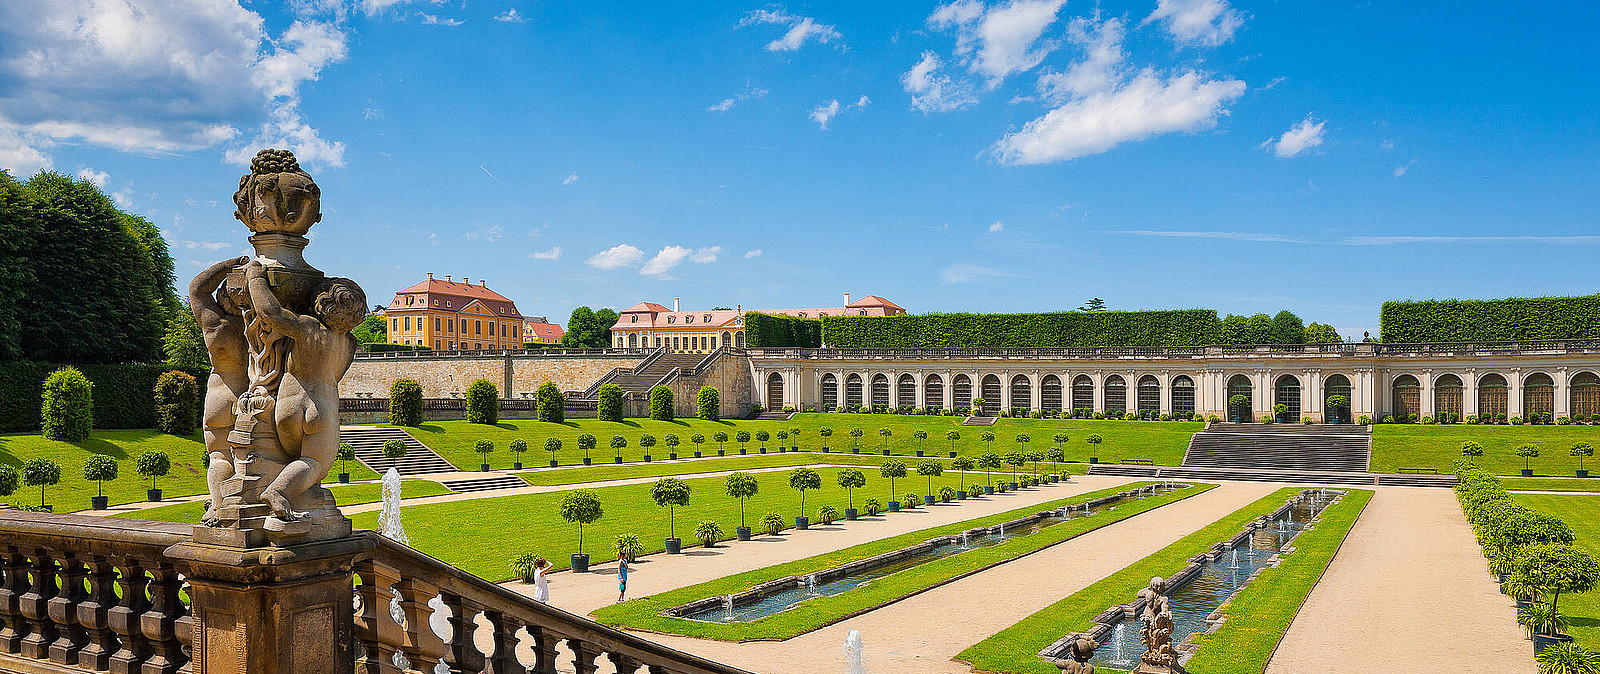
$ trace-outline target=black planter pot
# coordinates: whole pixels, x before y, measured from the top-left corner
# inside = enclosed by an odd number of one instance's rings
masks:
[[[747,452],[745,448],[740,448],[739,450],[739,454],[742,455],[746,455]]]
[[[1574,638],[1570,635],[1561,634],[1555,635],[1546,635],[1534,633],[1533,637],[1534,653],[1536,656],[1541,653],[1550,646],[1560,643],[1564,643],[1571,642]]]
[[[831,453],[831,448],[827,447],[822,447],[821,450],[824,453]]]
[[[678,458],[678,454],[674,452],[669,454],[669,460],[677,460]]]
[[[725,450],[719,449],[718,452],[718,456],[720,457],[725,456]]]
[[[951,451],[947,454],[949,454],[949,458],[955,458],[957,457],[957,453],[955,451]]]
[[[1533,473],[1531,469],[1521,469],[1520,473],[1522,477],[1532,477]]]
[[[852,448],[851,453],[854,454],[859,454],[860,452],[859,448]]]
[[[623,457],[619,456],[615,456],[614,459],[614,463],[619,464],[623,463]]]
[[[893,500],[887,501],[888,511],[891,512],[898,512],[900,508],[900,502]]]
[[[921,450],[917,450],[916,452],[916,456],[919,457],[923,457],[925,453]]]
[[[695,458],[702,458],[702,452],[697,450],[693,452],[694,459]]]
[[[1009,490],[1013,490],[1013,491],[1018,489],[1018,483],[1016,482],[1009,482]]]
[[[664,542],[665,551],[669,554],[679,554],[681,551],[681,539],[677,538],[666,538]]]
[[[1581,478],[1587,478],[1589,471],[1587,470],[1576,470],[1576,477]]]
[[[886,449],[885,449],[883,450],[882,451],[882,455],[887,456],[891,455],[890,454],[890,450]]]
[[[338,483],[350,483],[350,478],[349,473],[338,473]]]
[[[984,494],[988,495],[994,493],[993,487],[985,485],[984,490]]]
[[[1519,610],[1533,605],[1535,603],[1531,600],[1525,599],[1515,599],[1515,607]]]
[[[1089,459],[1089,463],[1092,464],[1097,464],[1099,459],[1095,456],[1090,456]]]
[[[807,530],[809,526],[809,521],[807,517],[803,516],[797,516],[795,519],[795,528],[798,530]]]
[[[523,466],[522,462],[518,461],[517,461],[515,462],[514,463],[514,470],[522,470]]]
[[[153,502],[160,502],[162,499],[162,490],[159,488],[154,488],[150,489],[147,489],[147,500]]]
[[[558,467],[559,464],[557,460],[552,459],[549,463],[549,467],[553,468]]]
[[[586,573],[589,568],[589,556],[586,554],[572,554],[570,560],[570,565],[573,572],[578,573]]]
[[[480,464],[480,472],[489,472],[490,470],[489,464],[485,463]]]
[[[588,466],[592,465],[591,460],[590,458],[586,457],[583,460],[583,465]]]
[[[957,500],[964,500],[968,498],[968,492],[964,490],[957,490]]]
[[[742,526],[740,527],[736,527],[736,537],[738,541],[751,541],[751,527]]]
[[[108,508],[108,501],[109,497],[103,496],[93,496],[91,499],[91,506],[93,510],[104,510]]]
[[[924,505],[930,506],[936,504],[936,497],[932,495],[924,495]]]
[[[845,520],[856,520],[858,517],[858,510],[854,508],[848,508],[844,510]]]
[[[765,447],[761,447],[763,448],[759,448],[759,454],[763,454],[763,455],[767,453],[767,451]]]

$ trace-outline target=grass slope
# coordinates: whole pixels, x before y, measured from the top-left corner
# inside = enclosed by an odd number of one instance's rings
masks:
[[[992,525],[1045,510],[1080,503],[1150,482],[1107,489],[977,519],[922,530],[782,564],[767,567],[599,609],[595,615],[601,623],[696,637],[732,641],[791,638],[895,601],[987,567],[1031,553],[1165,505],[1202,493],[1216,486],[1204,484],[1136,502],[1094,516],[1053,525],[1030,535],[1013,537],[996,546],[972,550],[931,561],[881,578],[861,587],[833,596],[809,599],[788,610],[755,621],[732,624],[712,623],[660,615],[665,609],[707,597],[742,592],[758,584],[780,578],[809,573],[914,545],[935,537],[953,534],[970,528]]]
[[[1255,518],[1273,511],[1300,489],[1286,486],[1253,502],[1078,592],[1002,630],[958,654],[956,659],[969,663],[978,671],[1012,674],[1059,674],[1059,669],[1035,656],[1038,651],[1068,633],[1088,629],[1094,617],[1112,605],[1129,603],[1156,576],[1167,577],[1185,566],[1189,557],[1206,551],[1215,543],[1230,537]]]
[[[34,458],[50,458],[61,465],[61,483],[47,488],[45,501],[55,506],[57,513],[88,509],[90,496],[95,495],[96,484],[83,478],[83,465],[89,456],[98,454],[112,458],[120,464],[118,478],[105,484],[105,492],[111,505],[145,501],[148,481],[142,480],[136,471],[138,456],[150,451],[165,451],[172,463],[170,473],[157,481],[165,496],[177,497],[206,493],[203,462],[203,445],[200,434],[184,437],[168,435],[152,430],[97,430],[87,442],[71,443],[48,440],[39,433],[0,434],[0,463],[20,470],[22,463]],[[13,505],[39,505],[41,491],[36,487],[21,487],[17,492],[0,500]],[[352,480],[375,480],[378,476],[358,463],[351,462]],[[336,480],[337,462],[330,473],[329,482]]]
[[[488,439],[496,445],[489,462],[492,468],[508,468],[516,458],[507,449],[512,439],[523,438],[530,448],[522,460],[526,467],[547,465],[551,455],[542,449],[547,438],[561,438],[564,447],[555,457],[563,465],[580,463],[583,456],[575,439],[584,432],[594,435],[599,443],[589,454],[594,463],[610,463],[618,453],[608,446],[612,436],[624,437],[629,445],[619,453],[627,462],[640,461],[644,453],[664,459],[672,450],[659,442],[668,434],[676,434],[682,443],[676,450],[682,458],[692,456],[696,448],[689,440],[693,434],[703,434],[707,441],[698,448],[709,458],[722,448],[728,456],[736,455],[739,445],[731,439],[740,431],[773,433],[795,427],[803,429],[796,443],[793,438],[788,444],[812,451],[826,445],[845,455],[859,442],[862,454],[880,454],[886,444],[878,429],[890,429],[887,447],[894,455],[914,456],[920,448],[928,455],[948,456],[953,444],[943,438],[947,430],[958,430],[963,438],[953,445],[959,454],[975,456],[991,449],[1002,454],[1019,449],[1014,437],[1021,432],[1031,436],[1030,450],[1048,450],[1053,434],[1064,433],[1071,437],[1063,448],[1068,460],[1086,462],[1093,448],[1084,438],[1098,433],[1104,441],[1096,455],[1111,463],[1126,458],[1148,459],[1163,465],[1180,465],[1191,435],[1203,427],[1198,422],[1150,422],[1128,421],[1001,419],[991,428],[961,427],[961,417],[800,413],[789,421],[731,420],[716,422],[687,419],[666,422],[641,419],[607,422],[590,419],[570,420],[561,424],[524,420],[506,420],[492,426],[458,421],[429,422],[407,431],[461,469],[473,469],[482,463],[473,448],[478,439]],[[648,451],[637,444],[641,434],[652,434],[659,443]],[[711,438],[719,431],[728,433],[730,440],[721,447]],[[749,454],[756,455],[760,444],[752,440],[744,446]],[[984,431],[995,433],[992,446],[979,440]],[[929,439],[920,442],[911,436],[918,430],[926,431]],[[861,428],[863,435],[857,440],[847,435],[852,428]],[[831,427],[833,436],[824,440],[818,430]],[[767,442],[769,453],[779,444],[774,439]]]
[[[1547,495],[1513,494],[1514,500],[1534,510],[1559,517],[1571,526],[1576,536],[1576,543],[1592,555],[1600,558],[1600,497],[1585,495]],[[1569,621],[1568,633],[1572,634],[1578,642],[1590,648],[1600,647],[1600,591],[1584,594],[1563,594],[1559,600],[1558,609]]]
[[[1513,453],[1516,447],[1527,444],[1537,447],[1542,455],[1530,461],[1535,476],[1574,476],[1578,460],[1567,453],[1576,442],[1589,442],[1600,447],[1600,426],[1493,426],[1382,424],[1373,427],[1371,470],[1375,472],[1393,472],[1402,467],[1436,468],[1441,473],[1451,472],[1453,462],[1461,457],[1460,448],[1463,441],[1475,441],[1484,447],[1484,455],[1477,460],[1480,466],[1498,475],[1518,475],[1525,461]],[[1600,470],[1600,464],[1585,458],[1585,469]]]
[[[578,528],[559,518],[560,504],[567,491],[405,506],[402,517],[413,547],[481,577],[495,579],[510,577],[508,562],[517,554],[531,551],[547,558],[559,568],[566,568],[578,545]],[[594,489],[606,511],[599,521],[584,528],[584,549],[595,565],[615,558],[611,545],[615,536],[625,533],[639,534],[649,552],[662,550],[669,530],[667,510],[656,506],[649,494],[650,483]],[[716,520],[730,539],[739,523],[739,501],[723,494],[723,477],[686,479],[692,490],[691,505],[676,509],[676,534],[690,547],[694,525],[703,520]],[[787,472],[754,474],[761,492],[746,501],[746,520],[754,527],[767,512],[779,512],[791,525],[799,505],[799,493],[789,488]],[[835,481],[840,468],[818,468],[823,487],[806,493],[805,514],[815,519],[822,505],[832,505],[842,513],[846,505],[846,493]],[[854,491],[854,502],[858,508],[868,496],[888,501],[889,481],[868,470],[866,487]],[[916,476],[895,480],[895,493],[926,490],[927,478]],[[357,528],[375,528],[377,512],[354,515]],[[958,485],[958,475],[948,473],[933,480],[934,487]],[[890,516],[915,517],[917,511]],[[987,498],[1009,498],[1002,494]]]
[[[1226,674],[1263,672],[1291,622],[1341,546],[1355,522],[1373,496],[1371,490],[1353,490],[1338,504],[1326,510],[1316,528],[1301,533],[1294,542],[1295,549],[1278,567],[1266,569],[1238,593],[1224,610],[1228,620],[1214,633],[1195,637],[1200,647],[1186,667],[1192,674]]]
[[[198,524],[203,513],[205,501],[201,500],[174,504],[117,514],[112,517],[182,523]],[[344,485],[327,485],[339,506],[356,505],[380,501],[382,493],[381,482]],[[403,480],[402,485],[402,498],[416,498],[453,493],[441,484],[426,480]]]
[[[885,458],[881,456],[826,454],[811,452],[738,456],[684,461],[669,463],[631,464],[535,470],[514,474],[531,485],[540,486],[551,486],[605,481],[765,468],[828,465],[857,465],[876,471]],[[1054,464],[1040,462],[1041,473],[1058,473],[1070,475],[1082,475],[1088,467],[1084,464]],[[968,483],[983,483],[984,476],[981,470],[969,474]],[[894,457],[908,465],[908,470],[914,472],[916,457]],[[949,470],[950,459],[937,459]],[[1033,467],[1031,463],[1024,467],[1024,472],[1031,472]]]
[[[1509,490],[1536,491],[1590,492],[1600,492],[1600,479],[1592,478],[1539,478],[1501,477],[1501,481],[1504,487]]]

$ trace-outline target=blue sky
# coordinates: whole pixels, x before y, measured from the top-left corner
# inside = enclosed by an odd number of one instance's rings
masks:
[[[45,166],[98,181],[125,206],[166,229],[184,281],[203,263],[248,250],[228,201],[249,156],[261,146],[292,147],[323,187],[326,216],[306,257],[325,271],[358,279],[376,303],[429,272],[486,280],[528,314],[564,318],[574,305],[615,306],[682,296],[686,306],[826,306],[844,293],[885,295],[914,312],[1068,310],[1097,295],[1115,309],[1206,307],[1239,314],[1287,308],[1352,334],[1373,330],[1384,299],[1593,293],[1600,73],[1591,34],[1600,10],[1587,3],[1232,3],[1220,0],[802,3],[560,3],[525,0],[293,0],[13,0],[0,5],[0,166],[25,175]]]

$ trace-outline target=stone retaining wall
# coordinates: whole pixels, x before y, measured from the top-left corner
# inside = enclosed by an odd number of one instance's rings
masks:
[[[386,398],[394,380],[405,378],[416,380],[421,384],[424,398],[444,398],[462,394],[473,381],[484,378],[496,384],[503,397],[513,398],[534,391],[545,382],[554,382],[563,391],[582,391],[592,382],[617,367],[632,367],[645,358],[646,353],[597,353],[578,355],[533,353],[426,357],[409,355],[405,358],[362,358],[355,360],[340,383],[340,394],[344,397],[372,396]]]

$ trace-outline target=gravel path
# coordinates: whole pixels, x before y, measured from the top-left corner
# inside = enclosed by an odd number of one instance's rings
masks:
[[[1410,671],[1510,674],[1536,672],[1531,646],[1516,623],[1513,601],[1500,594],[1451,490],[1390,488],[1379,489],[1288,631],[1266,672],[1270,674],[1318,674],[1331,671],[1365,672],[1394,671],[1398,663],[1411,663]]]

